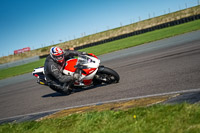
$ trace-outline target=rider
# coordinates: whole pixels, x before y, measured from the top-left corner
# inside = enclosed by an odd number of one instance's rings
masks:
[[[69,85],[66,85],[66,83],[68,84],[71,82],[69,81],[78,80],[80,76],[78,73],[75,73],[73,76],[69,75],[64,75],[62,72],[65,65],[66,60],[68,60],[74,56],[78,56],[78,54],[86,54],[85,52],[81,52],[73,50],[67,50],[63,51],[61,48],[57,47],[52,47],[50,50],[50,54],[46,59],[44,66],[44,71],[48,87],[49,86],[53,89],[57,91],[64,92],[68,91]]]

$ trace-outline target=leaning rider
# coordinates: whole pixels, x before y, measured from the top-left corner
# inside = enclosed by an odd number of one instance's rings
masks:
[[[47,83],[48,86],[54,90],[55,90],[62,93],[68,92],[70,82],[74,80],[78,80],[80,76],[78,73],[75,73],[73,76],[69,75],[65,75],[64,76],[63,71],[65,64],[66,61],[75,56],[78,56],[78,54],[86,54],[85,52],[81,52],[73,50],[67,50],[63,51],[61,48],[57,47],[52,47],[50,50],[50,54],[46,59],[44,66],[44,71]]]

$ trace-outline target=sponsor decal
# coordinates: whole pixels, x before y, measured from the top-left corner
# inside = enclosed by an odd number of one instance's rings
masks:
[[[14,54],[18,54],[23,53],[29,51],[30,51],[30,47],[25,47],[27,48],[19,49],[14,51]]]

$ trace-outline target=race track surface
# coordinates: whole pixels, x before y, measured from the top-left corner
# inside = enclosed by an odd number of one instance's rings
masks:
[[[91,88],[84,90],[79,90],[68,96],[64,96],[57,93],[45,86],[38,85],[35,78],[29,78],[33,75],[30,74],[25,76],[25,79],[16,82],[12,78],[0,81],[7,83],[0,86],[0,119],[21,115],[51,110],[94,103],[125,98],[155,94],[171,92],[185,90],[196,89],[200,88],[200,31],[190,33],[162,40],[132,48],[127,49],[100,56],[102,60],[102,65],[109,67],[117,71],[121,78],[119,83]]]

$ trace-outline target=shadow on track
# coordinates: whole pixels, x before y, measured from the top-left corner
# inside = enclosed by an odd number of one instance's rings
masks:
[[[71,94],[68,95],[70,95],[75,93],[84,91],[97,88],[102,87],[110,84],[102,84],[100,85],[93,86],[82,88],[77,88],[73,89]],[[42,96],[42,98],[53,97],[58,97],[65,96],[69,96],[67,95],[56,92],[52,92],[54,93],[47,94]]]

